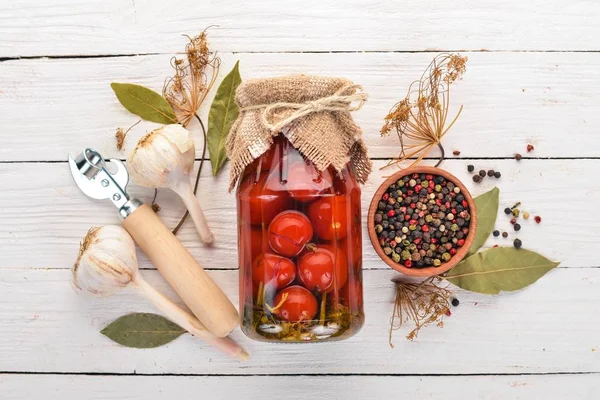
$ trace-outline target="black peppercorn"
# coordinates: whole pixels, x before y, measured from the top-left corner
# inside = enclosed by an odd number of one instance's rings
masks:
[[[475,183],[477,183],[481,182],[482,179],[480,175],[474,175],[473,178],[472,178]]]
[[[489,171],[488,169],[487,176],[489,177],[493,177],[495,173],[495,171],[490,169]]]
[[[500,234],[501,233],[497,230],[495,230],[494,229],[493,234],[494,237],[498,237]]]
[[[501,177],[501,173],[496,171],[494,174],[495,179],[496,178],[500,178]]]
[[[522,241],[518,238],[514,240],[513,244],[515,248],[520,249],[522,245]]]
[[[504,213],[508,215],[509,215],[513,212],[512,211],[511,209],[507,207],[507,208],[504,209]]]
[[[484,170],[480,170],[479,172],[479,176],[483,178],[484,177],[486,176],[486,171]]]
[[[453,298],[451,301],[452,306],[457,307],[460,303],[458,299],[457,298]]]
[[[514,226],[513,225],[515,231],[519,231],[521,229],[521,225],[517,223],[515,223]]]
[[[467,168],[468,172],[473,172],[475,167],[472,165],[468,165]]]

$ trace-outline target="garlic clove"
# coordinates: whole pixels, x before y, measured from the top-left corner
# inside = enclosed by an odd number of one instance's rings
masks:
[[[135,148],[129,155],[127,160],[129,173],[136,184],[148,187],[167,187],[169,174],[176,169],[182,169],[188,177],[193,168],[195,157],[195,143],[188,130],[178,124],[171,124],[154,130],[139,140]]]
[[[106,226],[94,227],[90,229],[81,243],[78,257],[72,268],[72,281],[75,288],[79,290],[88,292],[97,296],[110,296],[134,280],[138,272],[137,256],[134,241],[124,228],[114,225]]]

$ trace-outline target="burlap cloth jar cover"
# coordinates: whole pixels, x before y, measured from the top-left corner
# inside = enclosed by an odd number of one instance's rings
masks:
[[[249,80],[238,86],[235,100],[239,107],[239,114],[228,135],[226,150],[231,163],[230,182],[230,191],[234,188],[238,179],[248,165],[269,149],[273,142],[273,137],[281,133],[298,150],[322,172],[331,165],[339,172],[347,165],[351,168],[358,182],[364,183],[372,169],[372,164],[368,157],[366,146],[362,139],[362,131],[353,121],[350,112],[360,109],[368,97],[359,86],[346,79],[339,78],[299,75],[292,76]]]

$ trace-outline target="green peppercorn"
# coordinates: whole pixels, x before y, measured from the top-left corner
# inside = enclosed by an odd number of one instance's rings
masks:
[[[396,262],[400,262],[401,256],[394,252],[392,255],[392,259]]]
[[[433,260],[433,265],[436,266],[436,267],[441,265],[441,260],[436,258],[436,259]]]
[[[400,236],[396,236],[394,239],[394,240],[396,243],[400,243],[402,242],[402,238]]]
[[[416,184],[417,184],[415,179],[411,179],[409,182],[409,185],[411,188],[416,186]]]
[[[403,239],[402,244],[405,248],[409,246],[410,246],[411,242],[410,244],[410,241],[406,240],[404,240]]]
[[[520,214],[520,210],[516,208],[512,210],[512,215],[515,217],[519,217]]]
[[[403,252],[402,250],[401,256],[402,260],[406,260],[411,259],[411,254],[408,250],[404,250]]]
[[[404,226],[405,227],[402,227],[401,231],[404,233],[408,233],[409,231],[408,227]]]
[[[452,256],[451,257],[450,253],[446,252],[442,254],[442,259],[447,262],[448,261],[450,260]]]
[[[429,223],[434,220],[433,216],[428,214],[428,215],[425,216],[425,220],[428,224]]]
[[[428,187],[429,183],[427,180],[423,180],[422,182],[421,180],[421,186],[425,188],[426,187]]]
[[[412,243],[411,243],[409,247],[408,247],[410,251],[412,251],[416,250],[416,244]]]
[[[386,246],[386,247],[383,248],[383,250],[386,255],[390,255],[392,253],[392,249],[391,248]]]
[[[522,241],[518,238],[514,240],[513,244],[516,249],[520,249],[522,245]]]
[[[397,186],[401,188],[402,187],[404,186],[404,181],[400,179],[400,180],[397,181]]]
[[[523,218],[526,220],[528,220],[530,216],[529,212],[523,212]]]
[[[438,184],[436,185],[435,185],[434,189],[436,192],[440,192],[442,190],[442,186]]]
[[[383,226],[379,224],[375,226],[375,229],[377,233],[381,233],[383,230]]]
[[[416,228],[416,225],[409,225],[409,230],[412,231],[416,230],[417,226]]]
[[[451,229],[454,233],[455,232],[459,230],[459,226],[457,224],[453,224],[451,227]]]

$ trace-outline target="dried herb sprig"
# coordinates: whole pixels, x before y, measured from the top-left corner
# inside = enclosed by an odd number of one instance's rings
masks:
[[[443,53],[435,57],[426,69],[420,79],[412,83],[405,98],[393,106],[391,110],[385,118],[385,123],[381,129],[381,135],[386,136],[395,130],[400,140],[401,151],[398,157],[392,160],[381,169],[403,162],[409,158],[418,157],[410,166],[418,164],[436,144],[440,149],[442,154],[437,166],[443,161],[445,153],[441,144],[441,140],[458,118],[462,110],[462,105],[454,118],[448,123],[448,117],[450,101],[450,85],[462,77],[466,69],[467,58],[456,54]]]
[[[405,322],[412,321],[416,327],[407,335],[407,339],[412,340],[416,337],[421,328],[431,323],[438,322],[438,326],[443,326],[442,317],[447,314],[450,309],[450,305],[449,298],[452,292],[445,287],[439,286],[435,283],[436,277],[431,277],[421,282],[409,281],[404,281],[399,278],[393,278],[396,290],[396,297],[392,316],[390,319],[389,342],[390,346],[394,347],[392,341],[392,335],[394,330],[400,329]]]
[[[167,78],[163,90],[163,96],[174,109],[180,123],[185,127],[191,121],[206,98],[210,90],[216,81],[221,63],[220,59],[216,54],[211,54],[209,50],[206,29],[197,36],[192,38],[186,35],[189,41],[185,49],[186,58],[177,58],[176,56],[171,59],[171,64],[175,72],[173,77]]]

